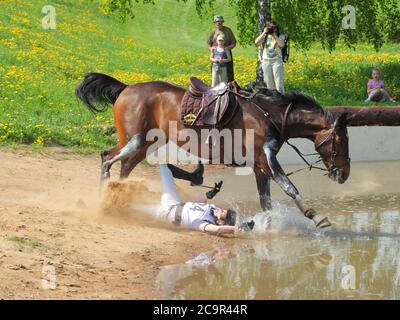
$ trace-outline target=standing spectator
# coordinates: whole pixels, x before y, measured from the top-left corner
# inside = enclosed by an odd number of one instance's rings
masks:
[[[373,70],[372,68],[372,79],[368,81],[367,87],[367,91],[368,97],[365,101],[365,102],[369,102],[373,101],[378,102],[384,102],[388,101],[392,102],[396,102],[395,100],[390,97],[388,90],[385,86],[384,81],[380,79],[381,74],[379,69],[378,68],[374,68]]]
[[[213,87],[222,82],[228,82],[228,77],[227,66],[230,61],[231,63],[231,58],[229,50],[226,50],[225,43],[225,39],[223,34],[219,34],[217,38],[217,42],[218,44],[216,48],[211,50],[210,59],[212,63],[212,87]]]
[[[218,43],[217,42],[217,38],[219,34],[223,34],[225,42],[225,48],[229,53],[231,57],[231,61],[227,63],[227,73],[229,82],[234,80],[234,74],[233,61],[232,50],[236,45],[236,39],[232,31],[229,27],[224,26],[224,20],[223,16],[215,16],[214,18],[215,28],[210,34],[207,41],[208,47],[210,52],[217,47]]]
[[[278,36],[280,36],[278,24],[274,21],[269,21],[261,34],[257,38],[255,41],[256,45],[263,45],[262,63],[262,67],[264,76],[264,81],[268,89],[280,91],[279,92],[284,95],[284,73],[283,66],[282,53],[281,49],[285,46],[285,42]]]

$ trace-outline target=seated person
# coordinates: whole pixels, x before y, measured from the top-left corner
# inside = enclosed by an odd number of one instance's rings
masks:
[[[368,81],[367,87],[367,91],[368,97],[365,101],[366,102],[372,102],[370,101],[379,102],[384,102],[388,101],[392,102],[396,102],[395,100],[390,97],[388,90],[384,85],[384,81],[380,79],[380,70],[376,68],[375,67],[372,71],[372,79]]]
[[[160,169],[162,184],[162,188],[161,207],[157,215],[161,219],[167,220],[175,225],[208,233],[219,234],[236,233],[240,231],[251,231],[254,226],[254,221],[246,222],[239,226],[235,226],[237,213],[233,210],[220,208],[212,204],[207,204],[207,200],[212,198],[221,190],[222,182],[216,183],[214,188],[203,195],[195,202],[183,202],[177,193],[174,178],[175,177],[191,181],[197,184],[202,182],[202,173],[203,171],[201,163],[193,174],[169,164],[161,164]]]

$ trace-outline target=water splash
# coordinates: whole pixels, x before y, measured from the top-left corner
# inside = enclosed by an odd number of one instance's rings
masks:
[[[303,233],[311,228],[315,228],[314,224],[312,221],[301,215],[298,209],[278,202],[274,202],[272,210],[264,212],[256,212],[255,214],[248,216],[241,216],[239,221],[243,221],[251,219],[255,221],[254,232],[259,235],[266,234],[284,233],[288,232],[295,233]]]

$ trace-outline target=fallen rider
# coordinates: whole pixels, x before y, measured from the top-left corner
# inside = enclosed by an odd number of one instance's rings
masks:
[[[202,195],[194,202],[183,202],[177,192],[174,177],[190,181],[193,184],[202,184],[204,168],[200,163],[194,172],[188,172],[170,164],[161,164],[160,169],[162,184],[161,208],[158,213],[158,217],[178,226],[214,234],[229,234],[247,231],[251,231],[255,225],[253,220],[243,223],[239,226],[235,226],[236,222],[237,214],[233,209],[222,209],[213,204],[207,204],[208,200],[213,198],[220,190],[222,185],[222,181],[215,184],[214,188]]]

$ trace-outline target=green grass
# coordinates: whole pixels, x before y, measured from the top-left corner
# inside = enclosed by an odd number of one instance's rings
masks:
[[[157,6],[136,4],[136,19],[123,24],[115,17],[106,13],[102,7],[104,1],[60,0],[52,1],[57,13],[57,30],[43,30],[41,26],[43,1],[3,0],[0,4],[0,111],[0,146],[13,148],[23,145],[33,146],[32,150],[39,150],[44,146],[62,146],[82,153],[95,152],[113,146],[116,142],[113,134],[113,122],[111,110],[96,116],[89,112],[74,96],[75,88],[86,72],[93,71],[106,73],[128,83],[133,83],[151,80],[163,80],[186,86],[188,76],[195,75],[206,81],[210,81],[208,54],[205,43],[208,34],[213,26],[211,21],[214,14],[223,14],[227,25],[235,29],[234,11],[221,0],[216,1],[215,10],[199,18],[195,12],[194,0],[185,5],[174,0],[156,0]],[[365,83],[373,66],[381,67],[385,81],[399,97],[400,79],[400,45],[387,45],[377,55],[370,46],[360,45],[355,52],[339,46],[337,51],[329,55],[316,44],[310,52],[304,52],[299,48],[292,48],[290,62],[285,65],[285,85],[288,90],[295,89],[314,95],[323,106],[340,105],[362,105],[365,98]],[[255,79],[256,47],[238,47],[234,50],[236,78],[242,86]]]
[[[23,238],[18,236],[8,236],[6,240],[14,242],[20,246],[26,246],[34,248],[41,247],[45,247],[45,245],[41,242],[39,240]]]

